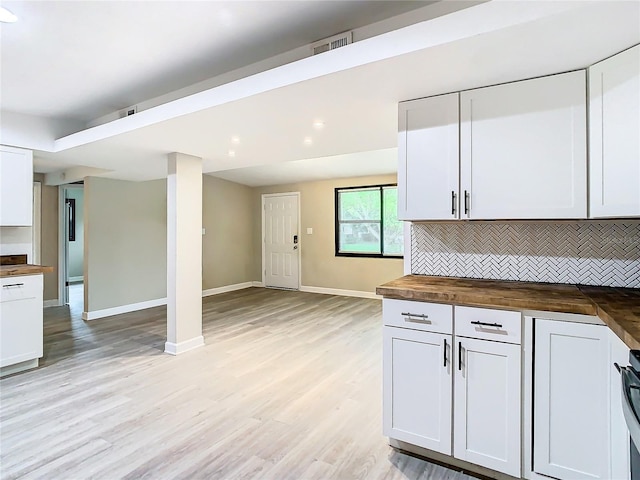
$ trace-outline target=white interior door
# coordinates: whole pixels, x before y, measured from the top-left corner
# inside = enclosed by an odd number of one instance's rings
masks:
[[[67,201],[67,189],[63,189],[64,195],[64,261],[61,269],[63,273],[64,283],[64,288],[63,305],[69,304],[69,224],[72,218],[72,215],[69,203]]]
[[[263,257],[264,265],[264,278],[265,286],[282,288],[299,289],[299,266],[300,250],[298,224],[299,194],[267,195],[263,195],[264,214],[263,221],[264,243]]]

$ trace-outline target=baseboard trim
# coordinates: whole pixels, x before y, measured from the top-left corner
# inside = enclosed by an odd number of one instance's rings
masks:
[[[324,287],[306,286],[301,286],[300,291],[304,292],[313,293],[333,295],[353,297],[367,298],[374,299],[382,299],[382,296],[378,295],[373,292],[360,291],[340,289],[328,288]]]
[[[163,305],[167,305],[167,298],[163,298],[153,300],[125,305],[99,310],[82,312],[82,319],[88,321],[102,318],[120,314],[127,313]],[[205,297],[233,291],[253,287],[263,287],[262,282],[251,281],[246,282],[219,287],[205,290],[202,291],[202,296]],[[49,300],[45,301],[45,306],[55,306],[59,305],[57,298],[56,300]],[[47,305],[47,302],[56,302],[55,304]]]
[[[204,338],[202,335],[179,343],[167,342],[165,344],[165,353],[173,355],[177,355],[202,346],[204,345]]]
[[[0,377],[2,377],[16,373],[35,368],[39,367],[39,359],[38,358],[34,359],[28,360],[11,365],[0,368]]]
[[[44,308],[59,306],[61,306],[59,299],[51,299],[49,300],[44,300],[43,305]]]
[[[102,318],[120,314],[127,313],[159,306],[166,305],[167,301],[167,297],[163,298],[130,304],[104,309],[92,311],[82,313],[82,319],[88,321]]]
[[[255,282],[248,281],[250,282],[246,282],[219,287],[203,290],[202,295],[204,297],[215,295],[228,292],[239,290],[247,288],[253,287]]]
[[[84,277],[82,276],[76,276],[74,277],[69,277],[69,282],[82,282],[84,281]]]

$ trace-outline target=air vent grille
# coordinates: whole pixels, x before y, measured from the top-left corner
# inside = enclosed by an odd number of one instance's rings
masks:
[[[353,43],[353,32],[349,31],[315,42],[311,44],[312,54],[315,55],[339,48],[347,45]]]
[[[119,117],[122,118],[133,115],[137,113],[137,106],[132,106],[127,108],[120,111],[119,113]]]

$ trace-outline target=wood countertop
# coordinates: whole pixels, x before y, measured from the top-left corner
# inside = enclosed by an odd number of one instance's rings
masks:
[[[631,349],[640,349],[640,289],[619,288],[509,281],[414,275],[408,275],[377,287],[376,293],[387,298],[392,298],[471,306],[520,310],[532,310],[590,315],[599,316]]]
[[[53,266],[48,266],[25,264],[21,264],[19,265],[0,265],[0,277],[6,277],[26,275],[32,275],[53,272],[54,270]]]

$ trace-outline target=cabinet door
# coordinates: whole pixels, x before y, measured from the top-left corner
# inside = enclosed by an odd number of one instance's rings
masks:
[[[609,462],[608,357],[607,330],[606,326],[536,319],[535,323],[534,406],[534,418],[533,451],[535,472],[564,480],[609,479]]]
[[[433,220],[458,218],[459,155],[459,93],[453,93],[399,104],[398,175],[398,211],[399,219],[408,220]]]
[[[32,151],[3,146],[0,147],[0,226],[32,226],[33,180]]]
[[[517,345],[481,340],[456,337],[455,344],[457,365],[455,369],[454,424],[454,457],[520,478],[521,469],[521,346]]]
[[[640,44],[589,68],[590,158],[590,217],[613,217],[640,216]]]
[[[447,335],[392,327],[384,327],[383,358],[383,431],[386,436],[445,454],[451,455],[451,403],[452,399],[451,354],[451,335]]]
[[[461,218],[486,219],[584,218],[587,214],[586,174],[586,71],[579,71],[473,90],[461,93]]]
[[[6,366],[42,357],[43,353],[43,274],[36,275],[5,277],[0,280],[0,367]]]
[[[614,363],[623,366],[628,364],[629,358],[629,348],[612,330],[608,329],[609,345],[610,356],[608,364],[610,381],[609,385],[610,433],[611,431],[610,442],[611,468],[609,478],[619,480],[628,480],[630,476],[630,438],[622,410],[621,379],[620,375],[614,365]]]

